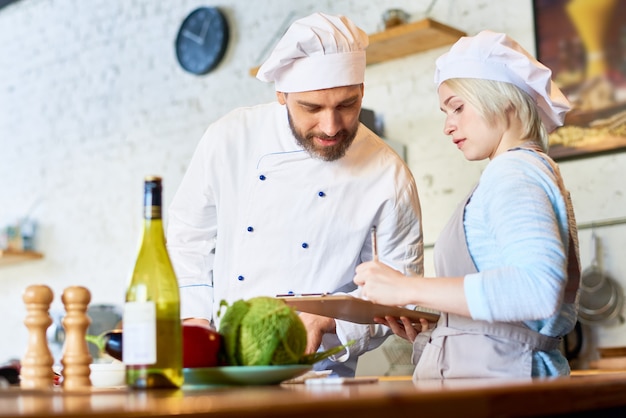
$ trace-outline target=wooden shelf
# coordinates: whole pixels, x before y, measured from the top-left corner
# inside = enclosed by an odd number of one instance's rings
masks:
[[[431,19],[424,19],[418,21],[399,25],[371,35],[368,37],[370,42],[367,50],[367,65],[376,64],[447,45],[453,44],[461,37],[466,35],[466,33]],[[259,69],[258,66],[250,69],[250,75],[254,77]]]
[[[33,251],[26,251],[4,250],[0,250],[0,266],[4,266],[21,262],[34,260],[43,258],[43,254]]]
[[[461,37],[466,35],[466,33],[451,27],[430,19],[424,19],[414,22],[395,26],[384,31],[370,35],[370,44],[367,50],[367,64],[374,64],[403,57],[454,43]]]

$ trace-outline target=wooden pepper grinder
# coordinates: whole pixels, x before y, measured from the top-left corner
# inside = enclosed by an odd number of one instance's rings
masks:
[[[90,375],[90,364],[92,360],[88,347],[86,339],[86,331],[91,321],[86,312],[91,298],[89,290],[80,286],[66,288],[62,295],[62,301],[65,307],[66,315],[62,321],[65,331],[65,340],[61,362],[63,366],[62,374],[64,379],[62,384],[64,389],[74,389],[87,387],[91,386]]]
[[[54,360],[47,343],[46,333],[47,329],[52,323],[52,319],[49,314],[50,305],[53,299],[53,292],[47,285],[32,285],[27,287],[23,295],[23,300],[26,306],[27,314],[24,323],[28,329],[29,333],[29,337],[26,352],[21,363],[22,364],[20,373],[21,377],[20,387],[27,389],[44,389],[52,387],[54,374],[52,368]]]

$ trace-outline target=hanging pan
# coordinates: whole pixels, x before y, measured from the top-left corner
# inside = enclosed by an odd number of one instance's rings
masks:
[[[604,272],[598,259],[598,255],[600,248],[600,241],[592,231],[592,261],[590,267],[584,270],[581,277],[579,308],[579,319],[583,322],[589,324],[596,324],[609,321],[615,318],[619,318],[620,322],[624,321],[622,316],[623,298],[622,290],[617,282],[616,282]]]

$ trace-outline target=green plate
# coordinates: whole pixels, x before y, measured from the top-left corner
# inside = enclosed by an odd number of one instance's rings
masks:
[[[183,369],[184,377],[184,384],[193,386],[216,385],[269,385],[278,384],[284,381],[301,375],[312,369],[312,365],[277,365],[275,366],[232,366],[201,368],[187,368]]]

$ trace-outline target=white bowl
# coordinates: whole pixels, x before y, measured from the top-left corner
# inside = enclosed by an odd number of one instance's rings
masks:
[[[110,363],[94,363],[90,364],[90,371],[91,369],[90,378],[93,387],[106,387],[125,386],[125,367],[124,363],[117,361]]]

